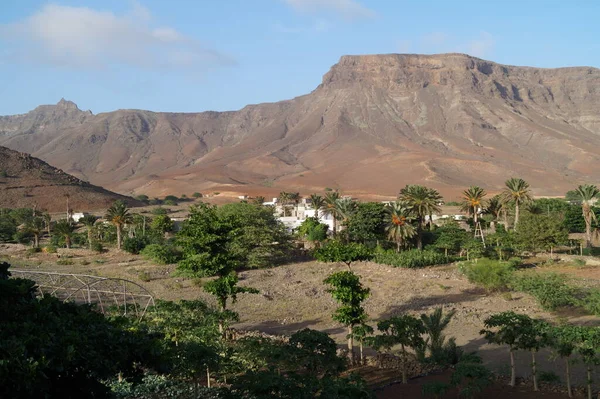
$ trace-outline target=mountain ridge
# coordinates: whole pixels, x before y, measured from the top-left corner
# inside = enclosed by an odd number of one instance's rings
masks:
[[[251,104],[237,111],[188,113],[171,113],[137,110],[121,110],[96,114],[79,110],[75,104],[65,101],[59,106],[16,116],[0,117],[0,145],[31,153],[71,173],[120,192],[159,195],[207,191],[274,194],[282,189],[306,192],[321,191],[326,187],[339,188],[351,194],[365,197],[394,196],[403,184],[418,183],[431,185],[452,196],[469,184],[480,184],[492,191],[500,189],[504,180],[516,174],[530,181],[540,195],[561,195],[575,183],[596,181],[599,176],[592,166],[600,157],[600,69],[589,67],[539,68],[504,65],[461,54],[422,55],[388,54],[380,55],[343,56],[323,77],[322,82],[309,94],[275,103]]]

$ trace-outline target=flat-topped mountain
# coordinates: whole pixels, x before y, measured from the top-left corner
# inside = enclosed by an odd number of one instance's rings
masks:
[[[117,194],[85,182],[49,165],[45,162],[33,157],[28,154],[15,151],[0,146],[0,208],[32,207],[36,205],[38,209],[46,209],[51,212],[66,210],[66,196],[68,196],[71,209],[78,211],[107,208],[116,200],[123,200],[131,206],[140,206],[144,204],[132,198]]]
[[[96,115],[78,109],[75,104],[63,100],[54,106],[43,106],[23,115],[0,117],[0,144],[24,152],[30,152],[71,174],[120,192],[156,195],[219,191],[265,193],[292,190],[308,193],[331,187],[362,197],[394,196],[404,184],[419,183],[435,187],[452,196],[468,185],[477,184],[493,191],[500,188],[508,177],[518,176],[530,181],[537,195],[563,194],[580,182],[597,182],[600,178],[597,166],[600,159],[600,70],[588,67],[545,69],[502,65],[461,54],[423,55],[390,54],[386,55],[344,56],[324,75],[322,83],[310,94],[286,101],[248,106],[235,112],[163,113],[135,110],[120,110]]]

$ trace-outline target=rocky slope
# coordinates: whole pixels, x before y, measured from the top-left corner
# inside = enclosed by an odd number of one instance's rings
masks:
[[[140,202],[128,197],[114,193],[80,180],[28,154],[11,150],[5,147],[0,147],[0,208],[33,207],[34,205],[39,209],[45,209],[51,212],[66,210],[66,198],[68,194],[70,208],[76,211],[93,210],[106,208],[116,200],[123,200],[131,206],[142,206]]]
[[[75,104],[63,100],[54,106],[43,106],[23,115],[0,117],[0,144],[21,151],[30,152],[74,175],[118,191],[157,195],[215,191],[225,191],[270,194],[286,188],[309,193],[332,186],[362,197],[392,196],[407,183],[420,183],[436,187],[451,198],[466,186],[477,184],[496,191],[511,175],[528,179],[538,195],[560,195],[580,182],[596,182],[600,176],[595,166],[600,158],[600,70],[586,67],[550,69],[506,66],[461,54],[425,55],[391,55],[345,56],[323,77],[322,83],[310,94],[278,103],[250,105],[236,112],[163,113],[135,110],[123,110],[95,115],[79,110]]]

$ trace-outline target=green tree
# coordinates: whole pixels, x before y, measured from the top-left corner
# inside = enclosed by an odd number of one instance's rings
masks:
[[[432,221],[432,214],[441,212],[441,209],[438,204],[441,199],[441,197],[437,191],[420,185],[408,185],[400,190],[399,199],[404,202],[410,211],[410,214],[416,218],[417,222],[417,247],[420,251],[423,247],[423,233],[427,215]]]
[[[407,348],[412,348],[417,351],[425,345],[422,335],[425,331],[422,321],[410,315],[402,315],[400,316],[394,316],[388,319],[380,321],[377,325],[378,329],[382,334],[374,336],[370,341],[372,346],[377,350],[384,349],[389,352],[395,345],[401,345],[402,373],[402,383],[407,384],[407,361],[408,357]]]
[[[17,223],[14,218],[7,214],[0,214],[0,242],[10,242],[17,231]]]
[[[359,365],[365,365],[365,359],[363,351],[363,348],[366,341],[374,332],[373,328],[367,324],[362,323],[353,327],[353,336],[354,340],[358,342],[359,348]],[[349,339],[348,335],[346,338]]]
[[[327,236],[328,225],[319,222],[319,220],[315,217],[308,217],[302,223],[299,227],[297,232],[299,237],[311,242],[317,246],[322,242],[326,240]]]
[[[58,235],[63,237],[65,241],[66,248],[70,249],[71,245],[71,239],[75,231],[75,227],[66,219],[62,219],[57,222],[54,227],[54,232]]]
[[[117,237],[117,249],[120,250],[122,242],[122,232],[123,226],[132,222],[132,217],[127,206],[123,201],[117,200],[113,204],[107,211],[105,215],[105,219],[110,223],[114,225],[116,229]]]
[[[203,195],[202,194],[198,192],[194,192],[192,195],[192,197],[197,198],[202,198]]]
[[[451,223],[440,227],[435,231],[433,246],[444,251],[446,257],[448,257],[448,251],[455,253],[459,251],[471,237],[465,230],[461,228],[455,223]]]
[[[398,253],[400,251],[401,246],[415,235],[415,229],[411,222],[410,211],[406,204],[397,200],[396,202],[390,204],[385,208],[386,216],[386,224],[385,229],[388,235],[388,238],[396,243]]]
[[[592,366],[600,364],[600,332],[598,328],[594,326],[572,326],[566,332],[569,338],[575,347],[575,352],[577,352],[586,366],[587,370],[587,387],[588,399],[592,399]]]
[[[511,374],[510,385],[515,387],[516,376],[514,351],[522,347],[523,327],[529,325],[531,320],[527,315],[517,314],[511,311],[509,312],[504,312],[492,315],[484,321],[485,328],[480,332],[488,342],[500,345],[507,345],[509,348]]]
[[[515,244],[526,250],[538,251],[539,250],[550,250],[558,245],[565,244],[568,240],[568,231],[564,228],[561,220],[551,216],[543,215],[525,215],[517,227],[514,234]]]
[[[510,178],[505,183],[506,188],[504,190],[501,195],[502,200],[504,204],[513,204],[515,208],[514,229],[517,227],[519,220],[520,206],[528,203],[533,200],[529,184],[520,178]]]
[[[570,367],[571,369],[571,357],[575,350],[575,343],[573,337],[572,326],[568,325],[552,327],[549,333],[550,337],[549,344],[560,358],[564,360],[565,364],[565,371],[566,383],[569,397],[573,397]]]
[[[345,231],[350,241],[366,243],[371,242],[377,242],[385,237],[385,218],[386,216],[384,204],[373,202],[356,203],[353,213],[351,211],[345,225]]]
[[[600,191],[597,186],[588,184],[578,186],[575,191],[579,200],[581,203],[582,214],[585,222],[586,246],[589,249],[592,245],[592,222],[597,222],[596,216],[591,206],[597,201],[600,195]]]
[[[342,271],[331,274],[323,282],[331,287],[327,290],[340,305],[332,315],[332,319],[344,325],[348,328],[348,354],[350,363],[354,364],[354,335],[353,331],[354,327],[366,321],[367,315],[362,305],[363,302],[367,299],[370,294],[370,290],[361,284],[359,276],[350,271]]]
[[[368,248],[361,244],[355,243],[351,243],[345,244],[338,240],[333,240],[314,251],[314,255],[316,259],[322,262],[341,262],[347,265],[350,270],[352,262],[363,261],[371,259],[372,255],[371,251]]]
[[[230,298],[233,303],[237,302],[237,294],[248,293],[256,294],[260,292],[257,289],[248,287],[241,287],[237,286],[238,280],[237,274],[234,270],[225,275],[219,276],[217,279],[209,281],[203,286],[204,290],[212,295],[216,298],[221,314],[220,313],[218,324],[220,333],[224,335],[224,324],[227,319],[235,319],[236,315],[231,312],[227,312],[227,302]]]
[[[473,215],[474,223],[477,224],[478,220],[479,213],[483,211],[484,207],[484,198],[487,194],[485,190],[478,186],[472,186],[467,189],[463,191],[462,196],[461,211],[466,211],[468,215]]]
[[[87,232],[87,236],[88,246],[91,251],[92,247],[92,240],[93,242],[92,235],[93,227],[98,219],[99,218],[94,215],[84,215],[83,217],[79,219],[79,222],[83,224],[86,228]]]
[[[174,227],[174,223],[169,216],[165,215],[158,215],[152,220],[151,224],[151,228],[155,231],[159,232],[163,235],[172,231]]]
[[[534,391],[538,391],[537,368],[536,353],[541,349],[550,345],[550,325],[543,320],[529,319],[524,318],[520,327],[522,331],[519,341],[519,348],[525,350],[530,350],[532,357],[532,376],[534,387]]]

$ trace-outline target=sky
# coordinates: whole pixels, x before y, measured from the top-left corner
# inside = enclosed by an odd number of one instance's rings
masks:
[[[81,109],[97,113],[127,108],[174,112],[188,112],[237,110],[248,104],[280,101],[308,93],[317,87],[325,73],[344,55],[391,53],[433,53],[460,52],[505,64],[544,67],[582,66],[600,67],[600,23],[600,0],[505,0],[501,1],[437,0],[59,0],[52,2],[33,0],[0,0],[0,115],[25,113],[41,104],[55,104],[62,98],[76,102]]]

